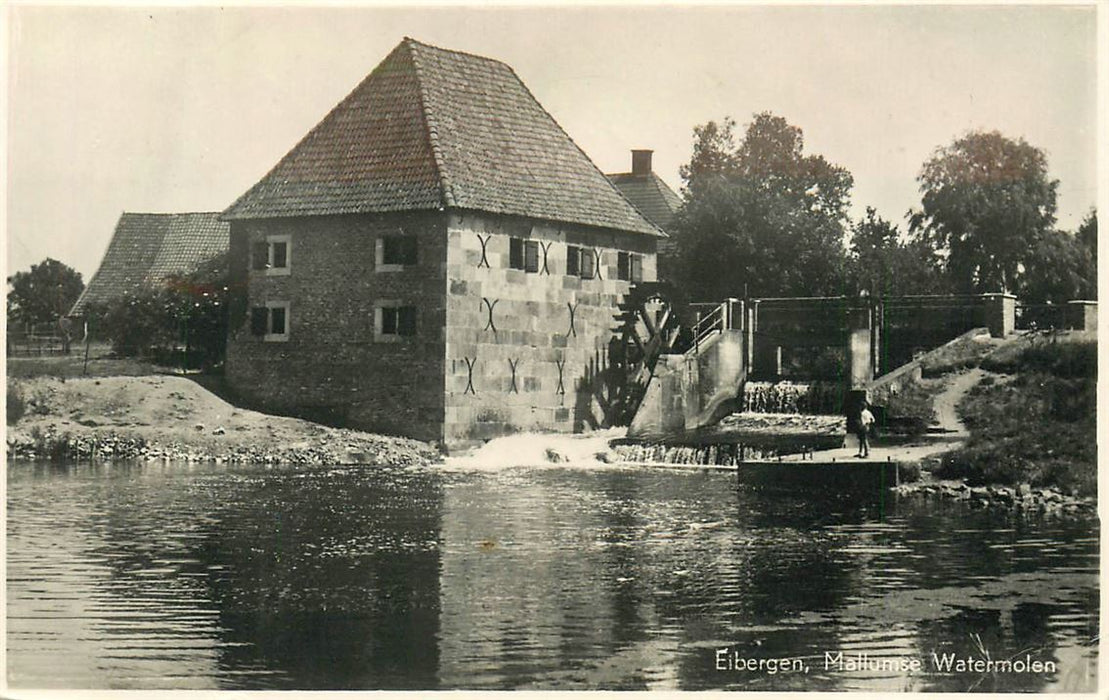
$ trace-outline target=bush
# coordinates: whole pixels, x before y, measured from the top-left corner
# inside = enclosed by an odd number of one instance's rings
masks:
[[[912,383],[905,387],[898,393],[890,395],[884,408],[884,429],[913,436],[922,435],[935,420],[934,399],[940,388],[918,383]]]
[[[1097,377],[1097,342],[1090,340],[1069,340],[1056,341],[1045,338],[1037,338],[1032,336],[1028,343],[1009,347],[1004,347],[984,358],[980,366],[987,370],[1009,374],[1021,372],[1040,372],[1062,377]]]
[[[227,286],[225,256],[220,256],[189,276],[168,278],[162,288],[138,290],[90,311],[94,335],[110,340],[114,353],[124,357],[142,357],[154,359],[178,358],[182,364],[211,366],[221,362],[225,354],[228,323],[226,310]],[[188,352],[182,355],[181,348],[187,348]]]
[[[7,388],[6,421],[7,425],[14,425],[22,418],[26,411],[26,406],[24,398],[20,389],[15,383],[9,382]]]
[[[992,483],[1011,484],[1028,483],[1034,486],[1054,486],[1069,492],[1085,495],[1096,495],[1097,450],[1096,441],[1096,383],[1092,377],[1069,377],[1039,371],[1020,373],[1010,382],[976,386],[958,407],[972,435],[966,446],[945,456],[935,474],[944,478],[962,478],[975,485]]]

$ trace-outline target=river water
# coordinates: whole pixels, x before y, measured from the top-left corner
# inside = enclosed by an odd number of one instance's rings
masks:
[[[626,467],[462,469],[267,468],[152,463],[57,466],[13,462],[7,471],[7,678],[13,687],[280,689],[377,689],[422,688],[1086,691],[1095,689],[1098,603],[1098,526],[1093,519],[1050,519],[971,509],[958,502],[899,501],[879,494],[780,493],[739,488],[729,472],[650,470]],[[1036,661],[1048,670],[950,672],[936,667],[932,655]]]

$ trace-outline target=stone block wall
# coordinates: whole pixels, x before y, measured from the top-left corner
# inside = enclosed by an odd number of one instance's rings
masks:
[[[444,358],[446,226],[443,213],[432,212],[423,214],[330,216],[232,222],[231,232],[231,262],[234,282],[226,370],[230,385],[247,400],[268,410],[330,421],[363,429],[438,441],[442,439]],[[375,304],[383,299],[417,307],[415,336],[375,337]],[[250,308],[270,302],[289,302],[287,341],[266,340],[251,333]],[[289,236],[289,274],[275,275],[250,267],[251,244],[281,235]],[[400,233],[417,237],[417,262],[413,266],[382,271],[376,263],[379,238]]]
[[[449,445],[463,444],[521,430],[553,430],[567,432],[605,425],[608,417],[603,378],[618,305],[631,283],[617,279],[618,251],[642,255],[642,280],[654,281],[657,275],[654,237],[482,213],[455,212],[448,214],[446,266],[445,380],[445,442]],[[600,255],[600,274],[593,280],[567,274],[568,246],[588,247]],[[513,237],[539,243],[538,272],[510,269],[510,241]]]

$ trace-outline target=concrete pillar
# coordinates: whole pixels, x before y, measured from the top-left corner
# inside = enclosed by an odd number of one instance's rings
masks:
[[[758,302],[756,301],[749,306],[746,310],[747,317],[746,322],[745,344],[746,358],[746,368],[749,375],[755,371],[755,349],[756,345],[757,317]]]
[[[992,337],[1003,338],[1013,334],[1015,327],[1015,310],[1016,296],[1005,293],[993,293],[981,295],[985,310],[986,323]]]
[[[849,390],[863,389],[874,377],[874,367],[872,359],[872,353],[871,316],[869,307],[848,309],[847,372],[847,381]]]
[[[1066,313],[1066,325],[1068,329],[1088,331],[1097,331],[1097,323],[1098,302],[1089,300],[1073,300],[1067,302]]]

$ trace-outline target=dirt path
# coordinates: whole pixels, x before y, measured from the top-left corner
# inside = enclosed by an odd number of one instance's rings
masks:
[[[978,367],[952,376],[943,390],[934,399],[936,418],[935,426],[941,433],[923,436],[919,441],[909,445],[886,446],[879,444],[871,446],[869,461],[915,461],[951,450],[959,447],[969,434],[957,414],[956,407],[966,393],[988,374]],[[848,434],[844,447],[812,453],[807,459],[818,461],[854,461],[859,446],[854,435]],[[802,459],[802,455],[788,455],[782,461],[798,461]]]
[[[945,431],[957,434],[962,437],[968,436],[968,432],[957,414],[956,407],[968,391],[980,382],[987,373],[978,367],[973,369],[954,375],[944,390],[934,398],[934,407],[936,415],[936,426]]]

